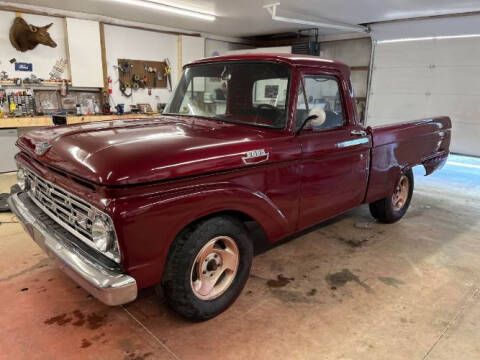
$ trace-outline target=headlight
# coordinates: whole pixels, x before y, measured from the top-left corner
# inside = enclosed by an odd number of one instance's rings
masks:
[[[96,248],[101,251],[105,252],[111,249],[113,244],[113,236],[110,225],[107,221],[100,217],[97,217],[92,224],[92,239]]]
[[[27,186],[27,179],[26,174],[24,169],[20,168],[17,172],[17,183],[22,191],[26,190]]]

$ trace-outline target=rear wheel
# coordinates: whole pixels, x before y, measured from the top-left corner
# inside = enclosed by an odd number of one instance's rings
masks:
[[[180,234],[172,245],[166,266],[164,279],[162,283],[163,293],[168,305],[179,314],[189,319],[197,321],[207,320],[219,314],[228,308],[237,298],[247,281],[253,256],[253,247],[247,231],[242,222],[232,216],[218,216],[203,221],[186,229]]]
[[[413,194],[414,184],[414,179],[412,170],[410,169],[401,174],[396,184],[392,195],[388,197],[369,204],[371,215],[380,221],[386,223],[393,223],[401,219],[405,214],[408,209]]]

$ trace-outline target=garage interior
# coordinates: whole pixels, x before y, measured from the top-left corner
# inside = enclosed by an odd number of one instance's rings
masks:
[[[86,0],[82,1],[37,0],[31,1],[0,2],[0,144],[0,186],[1,200],[16,189],[15,141],[30,130],[58,124],[74,124],[123,119],[156,119],[169,101],[186,63],[208,57],[245,53],[283,53],[308,54],[350,65],[358,115],[364,126],[379,126],[444,115],[452,119],[451,153],[443,169],[426,178],[423,167],[414,168],[415,188],[410,208],[402,220],[392,225],[374,221],[366,204],[273,245],[256,246],[250,277],[240,296],[228,310],[211,320],[196,323],[185,320],[159,301],[153,289],[143,289],[132,303],[113,307],[102,304],[64,274],[32,240],[8,209],[0,213],[0,292],[4,297],[0,307],[0,359],[265,359],[480,359],[480,346],[480,244],[480,98],[480,86],[476,80],[480,72],[480,1],[411,0],[403,1],[283,1],[279,4],[246,0],[241,2],[201,1]],[[38,27],[53,23],[48,29],[56,47],[41,45],[27,52],[16,51],[9,39],[10,27],[17,16]],[[126,82],[125,66],[146,66],[143,86],[141,79],[122,89]],[[263,244],[260,232],[253,234]]]

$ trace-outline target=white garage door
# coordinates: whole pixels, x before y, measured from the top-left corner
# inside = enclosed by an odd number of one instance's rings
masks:
[[[463,16],[457,17],[378,24],[372,27],[377,43],[375,49],[367,119],[367,125],[380,125],[441,115],[449,115],[452,120],[452,135],[451,152],[480,156],[480,16]]]

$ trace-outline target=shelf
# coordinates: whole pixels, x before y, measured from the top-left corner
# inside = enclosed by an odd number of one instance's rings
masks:
[[[0,80],[0,85],[14,86],[21,87],[29,87],[29,85],[34,86],[55,86],[59,87],[62,85],[62,81],[54,81],[44,80],[38,83],[25,83],[22,81],[21,85],[16,85],[15,81],[13,80]],[[72,82],[65,80],[66,84],[70,86]]]
[[[38,116],[34,117],[28,117],[6,118],[0,118],[0,128],[10,128],[33,127],[53,126],[52,120],[51,116]],[[75,116],[67,116],[67,124],[72,124],[85,123],[99,121],[106,121],[120,119],[143,119],[158,116],[158,114],[133,114],[117,115],[113,114],[111,115],[97,115]]]
[[[61,82],[45,81],[41,83],[22,83],[21,85],[17,85],[12,81],[0,81],[0,88],[7,89],[19,89],[19,91],[26,90],[60,90],[61,86]],[[68,86],[68,91],[76,91],[93,92],[97,92],[101,91],[101,88],[97,88],[75,87],[71,86],[69,81]]]
[[[369,66],[353,66],[349,68],[352,70],[350,71],[369,71]]]

